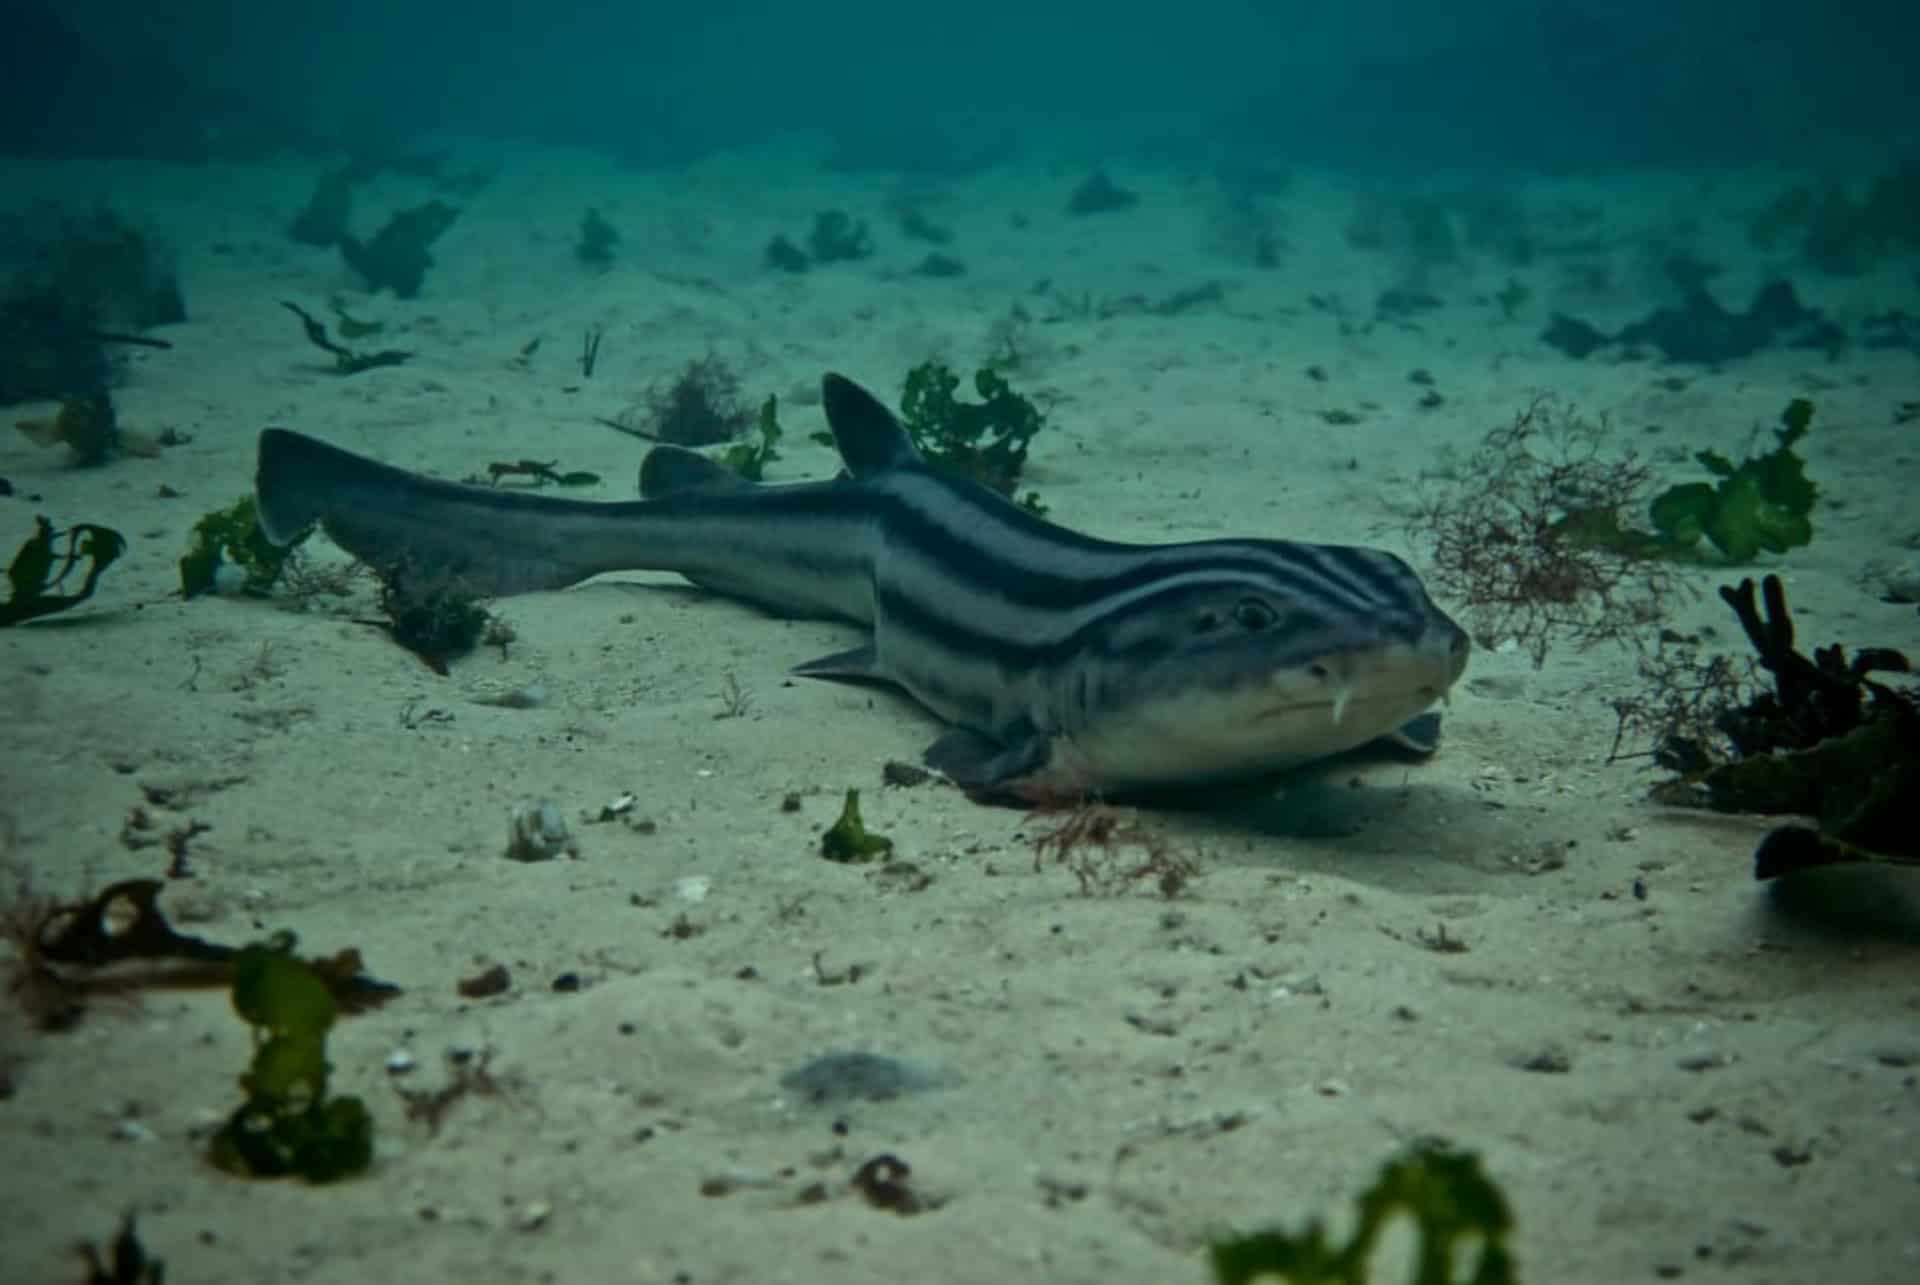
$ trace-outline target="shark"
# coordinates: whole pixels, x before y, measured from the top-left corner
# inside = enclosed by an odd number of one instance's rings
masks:
[[[1268,777],[1381,740],[1425,755],[1438,748],[1439,712],[1467,665],[1471,643],[1402,558],[1378,548],[1259,538],[1221,538],[1149,545],[1102,539],[1046,520],[988,488],[930,465],[894,413],[858,383],[832,372],[822,379],[822,405],[845,470],[833,480],[769,485],[748,482],[697,452],[663,443],[644,458],[637,501],[589,501],[451,482],[402,470],[282,427],[260,433],[254,491],[260,531],[282,546],[318,525],[341,548],[385,574],[486,598],[565,588],[606,572],[661,570],[783,616],[844,621],[867,631],[862,644],[797,665],[796,675],[886,685],[904,691],[946,726],[923,754],[925,764],[980,800],[1047,804],[1174,791]]]

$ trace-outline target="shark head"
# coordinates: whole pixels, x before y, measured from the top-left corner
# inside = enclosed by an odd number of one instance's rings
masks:
[[[1243,541],[1211,550],[1212,572],[1172,577],[1158,592],[1109,615],[1080,667],[1065,678],[1064,713],[1044,764],[1028,783],[1049,796],[1082,792],[1088,785],[1119,792],[1134,784],[1227,781],[1278,772],[1391,736],[1424,751],[1401,729],[1446,698],[1465,670],[1472,645],[1465,631],[1434,604],[1409,566],[1383,551],[1335,546],[1269,545]]]

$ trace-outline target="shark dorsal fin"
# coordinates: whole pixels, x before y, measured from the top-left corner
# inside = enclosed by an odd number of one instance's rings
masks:
[[[639,489],[643,498],[652,499],[683,492],[747,489],[753,485],[730,469],[691,450],[672,445],[661,445],[652,449],[644,459],[639,478]]]
[[[881,402],[861,386],[831,371],[823,377],[822,388],[825,415],[844,463],[856,479],[884,470],[918,463],[921,457],[898,418]]]

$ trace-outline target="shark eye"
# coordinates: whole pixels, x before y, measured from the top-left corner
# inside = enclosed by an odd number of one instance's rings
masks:
[[[1236,623],[1250,631],[1259,631],[1271,627],[1277,621],[1277,615],[1273,608],[1259,599],[1247,598],[1238,602],[1233,609],[1233,617]]]

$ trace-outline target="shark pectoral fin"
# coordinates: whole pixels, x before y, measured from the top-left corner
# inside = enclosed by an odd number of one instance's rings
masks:
[[[1051,756],[1050,739],[1036,732],[1019,737],[1008,745],[970,728],[952,728],[936,740],[922,754],[924,764],[975,796],[1018,796],[1018,783],[1046,766]]]
[[[1377,739],[1383,743],[1420,756],[1427,756],[1436,752],[1439,746],[1441,731],[1441,715],[1435,711],[1419,715],[1397,729]]]
[[[732,470],[692,450],[673,445],[661,445],[652,449],[643,461],[639,477],[639,489],[643,498],[652,499],[671,494],[700,491],[751,490],[755,485]]]
[[[860,647],[823,656],[795,666],[790,672],[796,675],[834,680],[891,684],[892,680],[879,669],[878,658],[875,647],[869,644]]]

